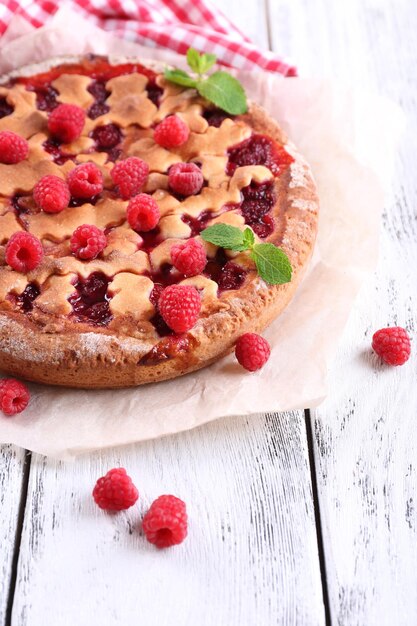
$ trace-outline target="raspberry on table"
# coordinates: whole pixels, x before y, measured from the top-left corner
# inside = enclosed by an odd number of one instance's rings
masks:
[[[92,494],[95,502],[102,509],[110,511],[118,511],[127,509],[134,505],[138,499],[139,495],[138,491],[131,479],[127,474],[125,468],[114,468],[108,471],[106,475],[98,479],[95,486]]]
[[[188,140],[190,132],[188,126],[181,118],[176,115],[170,115],[163,120],[155,127],[154,134],[154,141],[162,147],[169,149],[181,146]]]
[[[71,104],[59,104],[50,114],[48,120],[48,128],[52,135],[65,143],[69,143],[77,139],[81,134],[84,127],[86,115],[84,110],[79,106]]]
[[[176,163],[170,167],[168,174],[168,182],[171,190],[183,196],[188,196],[198,194],[202,187],[204,182],[203,175],[199,167],[194,163]]]
[[[124,199],[128,199],[138,194],[148,178],[149,171],[149,167],[145,161],[137,157],[129,157],[116,163],[110,172],[113,182],[118,188],[119,195]]]
[[[174,266],[180,273],[187,277],[200,274],[204,269],[207,263],[207,258],[205,249],[200,240],[192,238],[183,243],[179,243],[172,246],[171,251],[171,259]]]
[[[152,196],[144,193],[140,193],[132,198],[129,202],[127,209],[127,220],[132,229],[138,232],[148,232],[156,227],[160,218],[160,213],[158,205]]]
[[[70,239],[70,249],[73,254],[80,259],[85,260],[90,260],[96,258],[107,245],[107,238],[104,232],[94,225],[85,224],[76,228]]]
[[[166,324],[176,333],[183,333],[191,329],[195,324],[198,318],[201,307],[201,298],[199,293],[195,287],[183,285],[172,285],[165,288],[159,298],[158,305],[159,311]]]
[[[147,540],[159,548],[164,548],[173,546],[182,543],[187,536],[188,526],[188,521],[185,503],[180,499],[172,495],[162,495],[153,502],[144,517],[142,524],[143,530]]]
[[[261,336],[255,333],[245,333],[239,337],[236,343],[235,350],[235,354],[238,361],[243,367],[249,371],[253,372],[260,369],[268,361],[270,354],[270,347],[267,341]]]
[[[378,356],[380,356],[385,363],[395,366],[402,365],[409,359],[411,350],[410,338],[406,330],[401,327],[389,327],[378,330],[374,334],[372,340],[372,347]]]
[[[0,132],[0,163],[7,164],[16,164],[27,158],[29,151],[29,145],[26,139],[15,133],[14,132],[5,130]]]
[[[54,175],[45,175],[36,184],[33,190],[33,195],[36,205],[46,213],[58,213],[68,207],[70,199],[70,192],[67,183],[62,179]]]
[[[15,379],[9,378],[11,379],[4,379],[0,380],[0,410],[7,416],[12,416],[23,411],[28,405],[30,398],[30,393],[26,386],[21,382]]]
[[[89,199],[101,193],[104,185],[102,172],[96,164],[92,162],[87,162],[76,166],[73,170],[71,170],[67,178],[68,185],[71,195],[75,198],[82,198]]]
[[[24,273],[30,272],[39,266],[43,258],[44,253],[41,241],[32,234],[24,231],[20,231],[13,234],[10,238],[6,246],[5,253],[5,259],[7,264],[16,271]]]

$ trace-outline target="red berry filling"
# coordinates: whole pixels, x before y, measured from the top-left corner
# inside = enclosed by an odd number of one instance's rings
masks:
[[[14,107],[8,103],[5,97],[0,97],[0,119],[9,115],[13,113],[14,109]]]
[[[58,100],[57,102],[58,91],[49,84],[42,85],[27,88],[31,91],[34,91],[36,94],[36,98],[37,108],[42,111],[49,112],[53,111],[59,104]]]
[[[95,99],[95,101],[90,107],[87,114],[89,118],[93,120],[102,115],[108,112],[110,108],[105,102],[105,101],[111,93],[106,89],[105,83],[102,81],[95,81],[88,87],[88,91],[92,94]]]
[[[68,161],[68,160],[73,159],[75,155],[68,154],[64,154],[61,149],[61,142],[53,138],[49,138],[42,144],[44,149],[47,153],[51,154],[54,162],[58,165],[62,165]]]
[[[262,165],[270,169],[273,174],[277,175],[294,160],[282,147],[281,147],[269,137],[259,134],[254,134],[250,138],[235,146],[229,149],[229,159],[227,167],[227,174],[231,176],[238,166]]]
[[[200,232],[206,228],[207,224],[213,217],[211,211],[203,211],[198,217],[194,217],[184,214],[181,219],[185,223],[190,227],[191,231],[191,236],[193,237],[197,236]]]
[[[241,212],[245,220],[245,223],[251,226],[258,236],[263,238],[272,233],[274,224],[271,217],[267,215],[274,205],[276,200],[274,188],[274,180],[259,184],[254,182],[241,190],[243,198],[241,205]]]
[[[147,86],[146,89],[148,97],[155,105],[155,106],[159,107],[161,99],[163,93],[163,89],[157,85],[154,81],[150,81]]]
[[[203,116],[207,121],[210,126],[220,127],[222,123],[225,119],[234,119],[234,116],[229,114],[224,111],[220,109],[214,108],[216,109],[209,109],[204,112]]]
[[[218,249],[215,259],[209,261],[206,266],[204,273],[210,279],[218,283],[220,292],[223,291],[235,289],[239,289],[243,284],[247,275],[247,271],[231,261],[229,261],[223,249]]]
[[[74,316],[77,321],[91,323],[101,326],[105,326],[112,320],[112,315],[109,306],[109,302],[110,298],[107,293],[109,283],[110,279],[100,272],[95,272],[85,279],[80,279],[75,285],[76,292],[68,298],[74,312]]]
[[[247,273],[243,268],[229,261],[222,268],[217,281],[219,286],[219,291],[231,290],[235,290],[240,288],[243,284],[245,280]]]
[[[112,123],[107,125],[97,127],[92,131],[91,136],[94,140],[99,151],[108,151],[117,146],[121,142],[122,136],[121,132],[118,126]]]
[[[30,312],[33,308],[33,303],[35,299],[39,296],[40,290],[38,286],[34,283],[29,283],[21,294],[17,296],[16,301],[21,308],[25,312]]]
[[[141,358],[138,364],[143,365],[155,365],[161,362],[177,357],[182,353],[188,352],[191,344],[190,335],[186,335],[184,336],[169,336],[165,337],[154,346],[145,356]]]

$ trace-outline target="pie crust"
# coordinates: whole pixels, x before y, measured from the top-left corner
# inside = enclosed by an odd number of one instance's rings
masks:
[[[173,378],[202,368],[231,352],[238,337],[245,332],[260,332],[285,309],[295,292],[312,253],[318,225],[318,199],[310,168],[285,134],[260,106],[250,101],[248,113],[231,119],[226,117],[218,127],[208,124],[213,107],[194,92],[165,82],[160,64],[124,58],[64,57],[24,68],[0,80],[0,99],[15,110],[0,119],[0,130],[11,130],[29,139],[29,158],[16,165],[0,165],[0,371],[36,382],[83,388],[126,387]],[[205,243],[211,271],[189,279],[176,275],[170,264],[170,245],[198,234],[198,229],[219,221],[246,228],[242,209],[242,190],[248,188],[267,189],[274,199],[267,218],[252,226],[260,241],[275,243],[287,253],[294,272],[290,283],[271,287],[258,276],[247,253],[219,252],[214,245]],[[105,66],[109,67],[140,63],[140,71],[117,75],[106,82],[107,97],[102,115],[87,120],[81,137],[69,145],[51,145],[46,126],[48,110],[39,110],[39,90],[32,91],[37,75],[59,68],[50,84],[55,101],[77,104],[89,111],[96,101],[89,88],[95,80],[92,68]],[[95,204],[87,203],[71,206],[59,214],[47,214],[37,210],[30,196],[34,185],[42,175],[53,174],[63,177],[78,163],[94,160],[104,173],[105,190]],[[134,155],[148,162],[151,171],[144,191],[152,194],[159,204],[161,219],[157,233],[147,237],[133,231],[126,221],[126,202],[115,195],[109,174],[115,160]],[[202,297],[201,317],[186,335],[162,332],[150,296],[155,283],[167,281],[196,286]],[[26,275],[13,271],[5,262],[5,246],[12,233],[25,228],[42,240],[46,254],[39,268]],[[77,226],[88,222],[106,230],[109,245],[97,259],[83,262],[70,255],[69,238]],[[168,190],[167,171],[171,165],[180,161],[196,161],[201,167],[206,184],[197,196],[178,198]],[[257,135],[267,136],[273,146],[274,166],[251,164],[229,169],[228,162],[231,149]],[[186,121],[191,131],[189,141],[175,150],[166,150],[153,142],[151,127],[173,112]],[[93,274],[109,284],[98,311],[105,314],[97,322],[74,310],[78,292]],[[121,130],[117,151],[101,150],[94,138],[95,128],[110,124]],[[218,276],[223,275],[225,262],[238,274],[239,288],[219,288]],[[66,64],[81,64],[91,74],[70,73]]]

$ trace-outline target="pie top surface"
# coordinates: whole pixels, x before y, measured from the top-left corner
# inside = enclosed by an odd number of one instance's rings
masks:
[[[265,287],[248,253],[228,252],[202,240],[199,233],[210,224],[224,223],[243,228],[250,226],[259,242],[270,241],[284,249],[293,264],[298,253],[287,233],[290,213],[305,212],[308,202],[295,198],[292,209],[286,200],[289,187],[303,186],[296,180],[303,177],[303,167],[289,173],[297,162],[278,127],[268,134],[269,125],[260,109],[251,104],[248,114],[235,117],[227,115],[197,95],[195,91],[173,85],[152,69],[136,63],[112,65],[102,57],[88,57],[77,63],[57,65],[40,74],[10,78],[0,86],[0,131],[12,131],[27,139],[29,144],[29,156],[16,164],[0,164],[0,312],[42,332],[63,334],[90,332],[135,338],[143,343],[143,353],[148,354],[163,338],[174,334],[163,321],[157,309],[157,296],[166,285],[181,284],[194,286],[201,295],[201,320],[227,309],[237,293],[243,298]],[[33,200],[33,188],[44,175],[55,175],[65,180],[76,165],[92,161],[101,169],[104,181],[104,191],[87,201],[71,197],[68,208],[54,214],[42,211]],[[148,163],[150,173],[141,191],[152,196],[159,206],[160,220],[155,229],[138,233],[130,227],[126,217],[129,200],[122,199],[110,173],[116,163],[133,155]],[[15,271],[6,262],[6,245],[11,236],[18,231],[28,231],[42,242],[44,257],[39,266],[27,273]],[[48,116],[61,103],[75,104],[86,112],[85,123],[80,136],[71,143],[62,143],[48,131]],[[190,238],[200,240],[206,250],[207,262],[202,274],[185,277],[172,265],[171,247]],[[84,224],[95,225],[106,234],[106,246],[94,260],[81,260],[71,252],[70,239],[76,228]],[[168,178],[170,168],[177,163],[191,163],[199,167],[205,181],[197,195],[181,196],[170,188]],[[188,140],[180,147],[167,149],[154,142],[154,127],[172,113],[184,120],[190,131]]]

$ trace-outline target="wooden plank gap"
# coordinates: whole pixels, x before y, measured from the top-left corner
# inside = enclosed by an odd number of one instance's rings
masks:
[[[314,511],[317,542],[322,588],[323,601],[325,613],[325,620],[326,626],[331,626],[331,617],[329,591],[328,588],[323,535],[321,517],[318,488],[316,466],[314,452],[314,444],[312,424],[310,410],[304,410],[305,418],[306,436],[308,449],[309,463],[311,478],[312,496]]]
[[[28,495],[28,487],[32,456],[31,451],[27,450],[25,452],[25,459],[23,467],[18,517],[16,526],[14,546],[10,579],[10,584],[8,592],[5,620],[5,626],[11,626],[12,613],[16,586],[18,566],[23,527],[25,517],[25,513]]]

